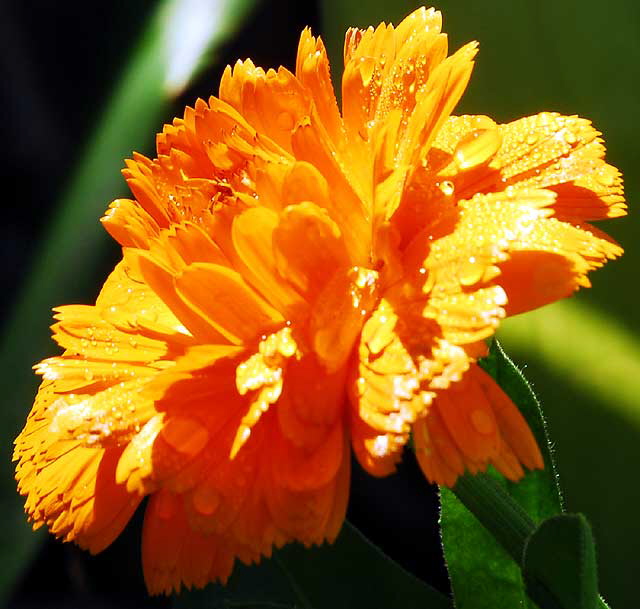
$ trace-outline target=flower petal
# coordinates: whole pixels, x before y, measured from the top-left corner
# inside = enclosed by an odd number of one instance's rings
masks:
[[[291,151],[291,134],[299,121],[310,114],[311,97],[297,78],[285,68],[281,67],[276,71],[271,69],[266,72],[261,68],[255,66],[251,60],[237,61],[233,69],[228,65],[222,76],[220,88],[220,99],[232,105],[260,134],[264,134],[286,150]]]
[[[26,496],[25,508],[35,527],[46,524],[52,533],[66,541],[74,541],[93,552],[99,552],[110,544],[120,533],[134,512],[140,499],[129,494],[126,489],[115,482],[115,468],[122,449],[114,448],[86,447],[74,440],[70,440],[51,429],[51,408],[58,398],[51,383],[45,382],[41,387],[26,426],[16,441],[14,460],[18,461],[15,473],[20,493]]]
[[[109,361],[148,362],[162,359],[169,350],[166,342],[147,337],[143,335],[124,332],[102,318],[101,309],[93,306],[79,305],[68,305],[54,309],[57,322],[52,327],[54,340],[71,353],[80,354],[85,357],[94,359],[101,359]]]
[[[520,463],[530,469],[538,469],[544,466],[541,454],[524,418],[508,397],[483,370],[474,364],[469,369],[460,382],[438,393],[426,415],[415,423],[413,427],[417,458],[426,476],[433,482],[453,487],[458,476],[467,469],[472,473],[485,470],[488,464],[494,464],[508,479],[517,480],[524,474]]]
[[[307,89],[325,129],[337,147],[341,149],[344,144],[345,134],[331,79],[328,57],[325,47],[321,39],[313,37],[309,28],[305,28],[301,35],[297,52],[296,69],[296,74],[303,86]]]
[[[126,199],[117,199],[110,204],[108,210],[101,219],[103,225],[112,237],[124,247],[139,247],[144,248],[148,247],[150,237],[156,236],[160,229],[156,221],[142,208],[138,202]]]
[[[367,261],[370,236],[370,229],[367,224],[367,199],[365,193],[358,193],[358,187],[354,179],[347,175],[340,164],[336,149],[332,145],[324,128],[317,118],[311,117],[298,125],[293,135],[292,144],[295,155],[300,160],[313,164],[331,186],[331,195],[327,202],[329,215],[338,225],[343,233],[346,245],[352,261],[363,263]],[[313,201],[319,205],[321,201]]]
[[[195,586],[204,587],[208,582],[216,580],[226,582],[232,570],[235,556],[228,539],[212,534],[207,534],[194,530],[189,526],[182,503],[183,499],[166,491],[161,491],[150,498],[145,515],[142,546],[142,556],[145,580],[148,589],[151,594],[178,592],[183,585],[187,587]]]
[[[263,208],[251,208],[235,217],[231,231],[233,242],[240,264],[236,263],[236,267],[247,281],[269,302],[284,315],[288,318],[299,315],[301,309],[305,308],[304,302],[292,287],[283,282],[278,271],[279,264],[276,231],[279,221],[278,214],[271,210]],[[296,264],[294,258],[291,264]]]
[[[203,319],[234,344],[250,341],[263,334],[266,328],[272,327],[285,321],[281,314],[249,287],[240,274],[226,267],[209,263],[195,263],[190,265],[175,279],[176,291],[182,300]]]
[[[363,327],[358,350],[359,357],[353,371],[350,387],[350,396],[352,407],[352,440],[355,453],[362,466],[375,476],[393,471],[393,464],[398,460],[400,452],[407,440],[411,425],[428,404],[431,398],[431,393],[421,391],[420,378],[413,359],[396,333],[395,328],[398,319],[389,303],[384,299]]]
[[[286,207],[273,234],[273,243],[275,259],[280,276],[286,278],[308,301],[313,302],[336,269],[349,267],[349,260],[339,226],[332,220],[326,210],[311,202],[305,202]]]

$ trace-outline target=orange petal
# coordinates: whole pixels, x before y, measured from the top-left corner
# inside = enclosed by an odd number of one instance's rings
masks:
[[[206,315],[178,293],[174,275],[169,269],[160,264],[152,257],[145,252],[139,251],[131,251],[127,253],[130,260],[139,270],[145,281],[182,324],[187,331],[199,341],[217,343],[226,342],[223,335],[210,321]]]
[[[307,89],[325,129],[336,145],[341,148],[345,136],[341,118],[331,80],[329,62],[325,47],[321,39],[313,37],[309,28],[305,28],[301,35],[297,52],[296,69],[296,75],[304,87]]]
[[[434,408],[428,412],[427,416],[419,418],[413,425],[413,438],[417,460],[425,475],[430,482],[450,487],[454,486],[458,476],[463,475],[465,468],[464,458],[443,421],[438,409]]]
[[[325,365],[329,373],[335,372],[342,366],[350,355],[355,341],[360,331],[364,318],[373,307],[377,299],[378,275],[374,270],[358,267],[347,270],[338,269],[324,287],[317,300],[314,312],[311,318],[309,330],[313,343],[313,348],[318,357]]]
[[[542,468],[544,464],[536,442],[524,418],[508,397],[480,367],[474,364],[469,369],[462,380],[444,391],[440,391],[426,415],[415,423],[413,428],[417,459],[428,479],[439,484],[453,487],[457,478],[466,469],[473,473],[485,470],[490,463],[508,478],[515,481],[524,475],[522,465],[530,469]]]
[[[356,454],[362,466],[375,475],[387,474],[407,440],[411,425],[430,400],[430,394],[421,392],[419,375],[412,358],[405,348],[395,331],[397,317],[388,302],[384,300],[364,325],[360,339],[358,363],[354,368],[350,393],[353,427],[352,440]]]
[[[427,80],[430,72],[446,55],[446,37],[440,36],[441,14],[433,9],[420,8],[408,16],[395,28],[391,25],[383,24],[365,31],[352,29],[347,32],[345,43],[345,67],[342,84],[343,113],[351,141],[358,137],[367,139],[368,123],[374,118],[383,120],[391,108],[402,105],[410,111],[414,104],[414,94]]]
[[[115,469],[122,449],[116,448],[85,447],[73,440],[69,441],[51,429],[51,411],[57,397],[53,390],[53,384],[45,381],[39,391],[36,402],[23,431],[16,440],[14,460],[18,461],[16,471],[19,492],[26,496],[25,508],[36,529],[44,523],[53,534],[67,541],[74,541],[94,552],[99,552],[110,544],[120,533],[137,507],[140,499],[129,494],[124,487],[115,483]]]
[[[331,219],[326,210],[310,202],[288,206],[283,212],[279,223],[273,234],[273,244],[276,263],[280,276],[285,278],[297,288],[299,292],[312,302],[322,290],[329,277],[338,269],[348,266],[349,261],[343,239],[339,228]]]
[[[505,314],[504,307],[507,303],[507,296],[501,286],[499,264],[508,258],[508,252],[519,247],[522,242],[529,243],[532,234],[544,226],[543,219],[551,213],[548,207],[554,200],[554,195],[548,191],[522,191],[487,195],[478,195],[469,201],[462,202],[459,220],[451,233],[432,242],[424,264],[426,280],[423,290],[429,296],[423,315],[438,321],[445,339],[455,344],[473,343],[491,335]],[[418,248],[425,247],[418,236],[414,241]]]
[[[160,229],[157,223],[137,202],[126,199],[117,199],[110,204],[108,210],[101,219],[103,225],[112,237],[124,247],[139,247],[144,248],[148,247],[149,239],[156,236]]]
[[[300,309],[305,306],[302,300],[295,290],[282,281],[277,269],[278,262],[274,232],[278,224],[278,215],[269,209],[261,208],[251,208],[238,215],[234,220],[231,232],[234,246],[242,266],[236,264],[245,279],[269,302],[284,315],[288,317],[299,314]]]
[[[53,338],[60,345],[72,353],[80,354],[84,357],[114,361],[141,362],[147,362],[160,359],[168,352],[168,347],[165,342],[137,334],[123,332],[102,318],[101,311],[98,307],[81,305],[68,305],[55,308],[57,323],[52,326]]]
[[[498,426],[490,404],[476,383],[471,381],[473,365],[460,382],[452,385],[449,389],[439,392],[433,403],[431,408],[439,411],[445,425],[463,457],[465,463],[470,462],[486,464],[491,458],[499,452],[500,439]]]
[[[265,485],[266,500],[271,517],[278,528],[284,532],[287,538],[300,540],[306,546],[322,543],[327,537],[335,535],[344,518],[344,508],[345,476],[348,482],[349,460],[344,440],[344,435],[341,422],[327,438],[331,448],[325,447],[314,453],[303,455],[303,452],[286,443],[279,447],[285,450],[285,454],[279,453],[285,459],[286,463],[276,457],[272,464],[270,474]],[[289,450],[294,450],[289,456],[297,454],[301,461],[297,463],[285,458]],[[284,478],[281,471],[283,464],[286,469]],[[276,445],[280,442],[274,438]]]
[[[148,420],[156,413],[152,402],[143,398],[138,391],[147,383],[148,377],[137,378],[138,379],[124,381],[88,395],[78,394],[71,394],[67,396],[60,396],[52,406],[49,429],[51,433],[59,435],[61,439],[69,439],[86,446],[97,445],[101,446],[120,445],[126,441]]]
[[[313,164],[331,186],[331,196],[328,200],[328,213],[341,229],[352,261],[365,263],[368,256],[368,246],[370,239],[370,230],[367,224],[367,207],[363,200],[364,193],[358,194],[357,185],[344,172],[337,158],[337,152],[333,147],[324,128],[317,118],[311,117],[307,120],[300,123],[293,134],[292,145],[296,158]],[[321,201],[314,201],[320,205]]]
[[[278,401],[282,392],[284,369],[287,364],[287,359],[297,354],[297,345],[291,334],[290,328],[286,327],[260,341],[259,351],[240,364],[236,370],[236,385],[240,395],[249,394],[250,400],[249,409],[243,417],[237,430],[229,455],[230,459],[234,459],[237,453],[250,437],[251,431],[270,406]]]
[[[493,410],[504,442],[509,446],[520,463],[531,469],[540,469],[544,467],[544,463],[535,439],[529,427],[521,413],[511,400],[493,379],[483,370],[478,366],[474,366],[473,371],[474,380],[481,387]]]
[[[558,218],[579,221],[598,219],[623,215],[625,209],[621,179],[618,171],[603,161],[605,150],[598,133],[587,120],[574,116],[567,117],[552,113],[542,113],[501,126],[503,146],[491,165],[498,169],[505,183],[526,187],[549,188],[558,192],[559,197],[555,207]]]
[[[328,373],[325,367],[312,352],[298,359],[291,359],[288,364],[286,381],[276,411],[280,429],[285,438],[297,446],[303,447],[309,450],[317,448],[325,439],[327,432],[341,415],[345,400],[345,371],[343,367],[332,373]]]
[[[278,441],[278,446],[274,448],[274,470],[277,474],[279,483],[293,491],[305,491],[322,487],[334,479],[343,460],[350,457],[344,451],[345,444],[343,423],[340,419],[328,430],[319,446],[309,450],[305,447],[298,447],[281,436]]]
[[[264,134],[286,150],[291,151],[291,135],[297,123],[310,113],[311,98],[298,79],[286,69],[281,67],[276,71],[271,69],[266,72],[260,68],[255,67],[251,60],[237,61],[232,71],[228,65],[223,75],[220,87],[220,98],[232,104],[242,115],[260,134]]]
[[[151,456],[153,445],[163,425],[163,415],[154,415],[127,444],[119,459],[116,471],[116,483],[121,484],[126,484],[127,492],[136,493],[143,496],[157,489],[153,480],[153,461]]]
[[[579,228],[552,218],[536,223],[525,239],[511,244],[509,259],[498,264],[501,274],[497,281],[502,285],[508,297],[507,314],[511,315],[530,310],[569,296],[580,287],[590,287],[587,272],[603,265],[606,260],[618,257],[623,250],[609,239],[602,238],[600,232],[587,225]]]
[[[183,587],[203,587],[211,581],[219,580],[225,583],[231,572],[234,561],[234,553],[229,544],[229,540],[216,535],[208,535],[191,529],[185,516],[181,498],[166,491],[162,491],[155,494],[148,503],[144,522],[142,548],[142,556],[145,580],[148,589],[151,594],[178,592]]]
[[[175,280],[176,291],[183,301],[202,318],[231,342],[237,344],[254,339],[270,328],[285,321],[280,313],[260,297],[255,291],[250,288],[239,273],[223,266],[207,263],[195,263],[186,268]]]

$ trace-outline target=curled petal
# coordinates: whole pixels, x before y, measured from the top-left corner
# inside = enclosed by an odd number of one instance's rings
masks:
[[[105,548],[119,535],[138,505],[140,498],[127,492],[125,488],[115,483],[115,470],[122,448],[87,447],[52,430],[50,408],[57,398],[53,390],[54,384],[45,382],[39,391],[34,408],[24,429],[16,441],[14,460],[19,461],[15,472],[19,490],[26,497],[25,508],[36,529],[44,523],[53,534],[67,541],[73,541],[95,553]]]

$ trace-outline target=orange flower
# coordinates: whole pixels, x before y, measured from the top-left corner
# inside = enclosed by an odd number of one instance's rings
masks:
[[[52,336],[66,351],[36,366],[44,379],[25,428],[16,442],[17,478],[32,522],[97,553],[118,535],[143,497],[149,495],[142,542],[145,578],[151,593],[165,592],[229,577],[235,558],[249,564],[293,539],[309,545],[336,538],[344,518],[349,486],[350,445],[363,468],[377,477],[391,473],[411,432],[422,469],[431,481],[450,486],[465,469],[476,473],[491,464],[514,481],[528,468],[543,467],[539,450],[520,412],[476,363],[501,319],[567,296],[589,283],[586,274],[622,250],[587,221],[624,214],[620,173],[603,161],[604,146],[588,120],[545,113],[500,126],[486,116],[451,116],[472,72],[475,42],[448,56],[439,12],[421,8],[398,25],[347,31],[341,113],[332,90],[325,47],[305,29],[300,39],[295,75],[283,68],[265,72],[248,60],[225,70],[218,98],[198,102],[157,137],[157,160],[135,155],[124,172],[136,200],[113,201],[102,222],[123,248],[123,258],[104,285],[95,305],[58,307]]]

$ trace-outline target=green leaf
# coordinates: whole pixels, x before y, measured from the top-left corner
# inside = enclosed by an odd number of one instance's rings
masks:
[[[11,443],[25,418],[38,382],[31,369],[34,362],[50,354],[55,347],[49,337],[52,307],[81,298],[92,290],[93,276],[105,252],[107,240],[99,220],[110,201],[127,191],[119,171],[133,150],[147,148],[169,112],[172,101],[203,64],[203,59],[231,33],[253,4],[255,0],[223,0],[219,2],[195,2],[191,0],[164,0],[152,17],[96,127],[64,194],[43,242],[33,257],[36,262],[16,299],[13,311],[4,321],[6,330],[0,350],[0,367],[3,389],[3,406],[0,412],[0,513],[5,523],[0,562],[4,567],[0,575],[0,601],[43,537],[34,535],[23,514],[22,501],[16,494],[10,455]]]
[[[450,489],[440,487],[441,509],[440,525],[445,558],[457,609],[512,609],[525,606],[525,593],[519,567],[495,538],[462,503]]]
[[[520,503],[530,517],[537,523],[544,519],[563,512],[563,502],[551,442],[548,435],[546,422],[539,402],[528,381],[506,354],[497,340],[493,340],[490,348],[489,355],[478,362],[495,380],[521,411],[534,435],[543,456],[545,466],[544,470],[532,471],[516,484],[506,481],[508,492]]]
[[[453,491],[441,487],[441,533],[444,550],[457,608],[482,609],[525,606],[526,596],[519,565],[526,539],[537,523],[562,511],[562,502],[545,423],[540,406],[528,382],[506,355],[498,343],[494,340],[488,356],[479,363],[490,374],[521,410],[534,434],[544,457],[545,470],[530,472],[517,484],[511,483],[496,473],[473,476],[467,474],[460,478]]]
[[[601,606],[598,594],[597,571],[594,545],[590,527],[585,517],[580,514],[565,514],[545,520],[530,537],[525,547],[523,559],[523,574],[528,594],[537,601],[541,609],[595,609]]]
[[[299,545],[289,545],[274,553],[274,557],[258,566],[237,568],[225,587],[220,585],[210,586],[203,591],[184,593],[174,600],[174,609],[220,609],[230,607],[258,607],[317,609],[350,609],[356,607],[371,607],[393,609],[452,609],[452,604],[448,598],[407,572],[383,553],[350,524],[346,522],[335,544],[306,549]]]
[[[607,606],[598,596],[594,546],[589,526],[583,516],[562,514],[562,502],[545,423],[539,404],[529,384],[495,340],[489,355],[481,363],[519,407],[535,435],[545,459],[545,471],[529,472],[520,483],[511,483],[495,472],[461,476],[453,490],[441,489],[441,525],[443,544],[457,607],[478,609],[493,607],[525,606],[531,599],[542,609],[588,609]],[[578,597],[587,604],[577,604]],[[556,567],[556,562],[562,562],[562,568]]]

